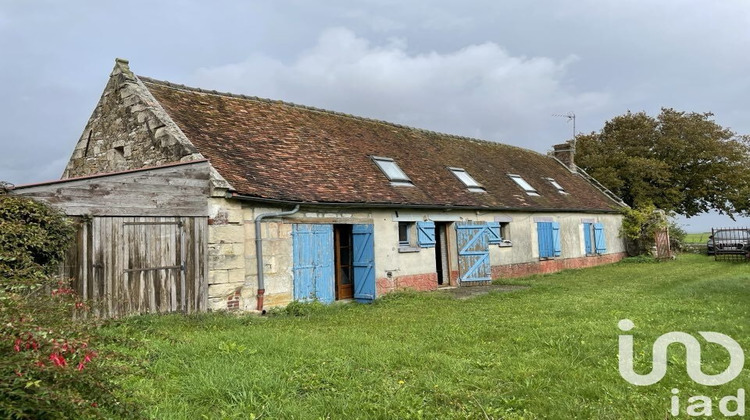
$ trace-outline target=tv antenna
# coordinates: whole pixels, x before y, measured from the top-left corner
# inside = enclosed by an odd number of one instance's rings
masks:
[[[573,147],[575,147],[576,139],[576,117],[575,112],[571,111],[566,114],[552,114],[552,116],[559,117],[567,118],[568,122],[572,121],[573,135],[572,139],[573,145]]]

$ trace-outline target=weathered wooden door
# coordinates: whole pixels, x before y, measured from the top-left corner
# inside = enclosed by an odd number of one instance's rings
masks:
[[[491,280],[491,269],[489,255],[489,248],[488,227],[487,223],[479,222],[456,222],[459,270],[461,282],[487,281]]]
[[[78,231],[65,264],[65,276],[69,277],[74,288],[84,300],[91,302],[93,315],[100,317],[114,317],[132,314],[155,312],[193,312],[205,309],[207,303],[206,286],[206,241],[207,219],[203,217],[95,217],[89,221],[79,220]]]
[[[183,223],[179,220],[157,221],[123,221],[123,243],[124,255],[122,279],[122,304],[126,313],[167,312],[175,311],[184,305],[184,293],[185,273],[183,264],[185,260]]]
[[[354,224],[352,228],[353,260],[354,294],[354,298],[359,302],[368,303],[375,299],[376,295],[375,273],[374,262],[374,228],[372,224]]]
[[[335,298],[334,287],[334,262],[333,225],[327,224],[294,224],[292,232],[293,242],[293,296],[295,300],[302,301],[318,300],[324,303],[333,302]]]

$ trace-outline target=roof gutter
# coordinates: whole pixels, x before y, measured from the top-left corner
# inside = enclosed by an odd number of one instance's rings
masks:
[[[264,279],[264,270],[262,240],[262,234],[261,223],[264,218],[289,216],[298,212],[301,206],[298,203],[292,210],[279,212],[262,213],[255,218],[255,235],[256,255],[258,280],[257,301],[257,310],[263,312],[265,288]]]
[[[232,192],[226,192],[225,198],[248,202],[278,205],[303,205],[307,207],[323,207],[356,208],[419,209],[444,210],[511,211],[536,212],[544,213],[561,212],[590,213],[590,214],[605,213],[619,213],[619,210],[561,208],[513,207],[493,207],[441,205],[382,203],[310,202],[306,202],[264,198],[244,195]]]

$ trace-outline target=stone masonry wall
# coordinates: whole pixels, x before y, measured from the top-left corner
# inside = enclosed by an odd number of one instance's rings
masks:
[[[151,95],[148,90],[129,69],[127,61],[118,59],[100,100],[75,148],[63,175],[64,178],[141,168],[182,161],[189,161],[203,158]]]
[[[239,202],[227,200],[222,198],[210,198],[209,203],[208,251],[208,307],[213,310],[234,309],[246,309],[243,304],[242,297],[244,289],[246,270],[245,259],[246,249],[242,207]]]

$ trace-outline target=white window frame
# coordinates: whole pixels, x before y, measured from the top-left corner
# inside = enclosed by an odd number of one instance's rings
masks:
[[[465,169],[456,167],[448,167],[452,174],[468,188],[472,192],[487,192],[478,181],[471,176]]]
[[[371,158],[376,165],[386,177],[393,185],[404,186],[412,186],[413,184],[408,176],[392,158],[376,156],[371,156]]]
[[[514,181],[514,183],[526,192],[530,196],[539,196],[538,191],[525,180],[522,176],[515,174],[507,174],[510,179]]]
[[[568,194],[562,186],[553,178],[546,178],[550,183],[551,185],[557,189],[560,194]]]

